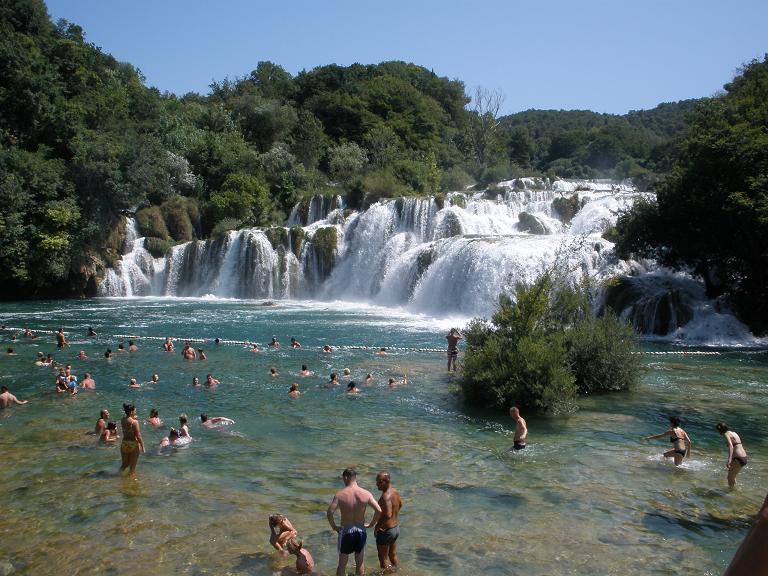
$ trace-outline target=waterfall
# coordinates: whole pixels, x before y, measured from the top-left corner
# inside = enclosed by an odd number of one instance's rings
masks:
[[[115,269],[109,269],[99,287],[100,296],[160,295],[260,299],[306,298],[370,302],[438,316],[490,316],[501,292],[512,292],[518,282],[530,282],[564,253],[574,282],[585,276],[610,285],[600,296],[600,310],[612,309],[645,333],[667,338],[698,340],[705,329],[719,334],[723,341],[738,341],[746,330],[724,307],[706,299],[701,283],[687,276],[659,270],[653,262],[626,262],[615,257],[612,243],[601,236],[614,225],[620,213],[642,196],[629,182],[548,180],[536,178],[519,178],[482,192],[452,192],[441,198],[416,197],[381,200],[362,211],[345,210],[341,197],[313,197],[294,206],[285,228],[233,230],[214,239],[197,240],[173,246],[163,258],[153,258],[145,248],[133,219],[127,219],[124,253]]]

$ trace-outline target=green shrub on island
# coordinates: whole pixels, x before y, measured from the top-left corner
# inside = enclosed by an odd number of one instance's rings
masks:
[[[517,284],[514,303],[507,295],[500,296],[498,308],[490,320],[474,319],[464,331],[467,345],[459,382],[464,400],[470,406],[481,408],[505,408],[514,404],[537,413],[564,414],[575,411],[577,394],[629,389],[636,382],[639,374],[638,361],[634,354],[636,339],[631,328],[612,316],[594,318],[590,310],[588,286],[572,286],[555,269],[544,273],[531,285]]]

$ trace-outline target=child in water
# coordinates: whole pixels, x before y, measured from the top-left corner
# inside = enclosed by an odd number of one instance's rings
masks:
[[[296,555],[296,571],[300,574],[311,574],[314,569],[314,561],[309,551],[303,548],[303,541],[295,536],[287,540],[286,547],[289,553]]]
[[[297,536],[297,532],[288,519],[283,514],[274,514],[269,517],[270,537],[270,543],[279,551],[284,552],[287,541],[293,537]]]

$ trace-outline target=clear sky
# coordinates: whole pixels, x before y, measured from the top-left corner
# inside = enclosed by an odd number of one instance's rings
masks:
[[[86,39],[122,61],[130,62],[144,73],[148,85],[179,94],[193,91],[206,94],[211,81],[245,76],[262,60],[274,61],[292,74],[326,64],[375,63],[398,59],[428,67],[439,75],[462,80],[469,90],[479,85],[505,94],[505,114],[527,109],[588,109],[600,112],[624,113],[632,109],[647,109],[661,103],[716,94],[742,64],[768,53],[768,0],[386,0],[378,2],[348,0],[46,0],[53,20],[64,18],[83,27]]]

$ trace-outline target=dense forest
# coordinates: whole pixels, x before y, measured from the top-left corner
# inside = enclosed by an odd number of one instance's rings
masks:
[[[426,68],[405,62],[324,66],[292,75],[276,63],[260,62],[243,77],[213,82],[208,94],[173,95],[147,86],[139,71],[88,43],[81,27],[65,21],[52,23],[43,0],[8,0],[0,4],[0,200],[5,208],[0,215],[0,297],[9,298],[93,294],[97,276],[120,257],[122,213],[135,213],[149,250],[159,255],[175,243],[214,236],[237,227],[283,225],[293,204],[314,194],[344,195],[348,208],[362,208],[384,197],[435,194],[474,186],[479,190],[494,182],[522,175],[632,178],[643,187],[652,189],[671,173],[688,114],[702,106],[718,106],[708,100],[673,103],[621,116],[581,111],[528,111],[501,117],[502,96],[479,88],[469,93],[462,81],[441,77]]]

